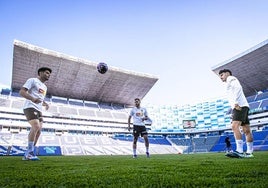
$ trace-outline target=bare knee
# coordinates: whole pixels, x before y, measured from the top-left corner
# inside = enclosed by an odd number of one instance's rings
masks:
[[[42,126],[39,121],[40,120],[33,120],[29,121],[29,122],[31,126],[31,129],[36,132],[39,131],[41,131],[42,127]]]
[[[235,131],[239,131],[239,126],[240,128],[241,122],[239,121],[233,121],[232,124],[232,130]]]

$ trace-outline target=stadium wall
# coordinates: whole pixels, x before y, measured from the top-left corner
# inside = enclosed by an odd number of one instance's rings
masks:
[[[42,139],[46,141],[52,140],[52,144],[42,144],[38,145],[37,152],[42,155],[88,155],[92,154],[96,155],[131,154],[131,138],[127,129],[127,120],[129,109],[122,105],[117,105],[101,104],[89,101],[83,101],[52,97],[46,99],[51,105],[50,111],[44,113],[45,119],[43,130]],[[151,139],[153,151],[155,153],[194,153],[199,152],[222,151],[222,149],[213,149],[213,145],[220,145],[221,136],[230,130],[230,120],[228,112],[229,104],[223,99],[210,102],[206,102],[184,107],[171,106],[157,107],[148,107],[151,116],[154,121],[152,125],[147,127],[151,136],[160,136],[159,140],[164,139],[168,141],[169,145],[161,144],[157,142],[153,143],[155,138]],[[22,112],[22,106],[25,100],[18,95],[19,94],[3,90],[0,96],[0,128],[1,140],[0,145],[2,155],[19,155],[25,150],[26,144],[19,141],[21,140],[27,141],[27,136],[30,126],[27,122]],[[247,98],[251,107],[250,116],[250,121],[254,132],[260,132],[268,126],[268,98],[266,92],[262,94]],[[256,150],[266,150],[267,146],[267,132],[264,132],[265,138],[256,141]],[[194,119],[196,122],[196,128],[184,129],[181,122],[186,119]],[[110,140],[111,145],[106,145],[102,142],[92,141],[97,137],[105,140],[110,139],[116,139],[119,143],[114,143],[114,140]],[[66,139],[75,140],[79,140],[78,144],[66,144]],[[86,145],[85,140],[96,144]],[[222,126],[216,126],[218,122],[222,122]],[[153,146],[157,146],[162,145],[160,150]],[[114,145],[123,145],[116,149]],[[120,133],[124,137],[117,137]],[[142,144],[142,140],[138,141]],[[140,153],[144,153],[141,149]]]

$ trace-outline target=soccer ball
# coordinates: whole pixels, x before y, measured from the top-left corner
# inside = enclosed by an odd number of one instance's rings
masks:
[[[104,74],[108,71],[108,67],[106,63],[102,62],[100,62],[99,64],[98,62],[97,68],[98,72],[102,74]]]

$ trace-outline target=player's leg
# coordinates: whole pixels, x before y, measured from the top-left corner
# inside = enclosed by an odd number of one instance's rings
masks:
[[[135,136],[134,134],[133,143],[133,158],[137,158],[137,144],[138,136]]]
[[[243,121],[244,123],[246,119],[245,120],[247,109],[246,107],[242,107],[242,109],[240,110],[233,109],[232,120],[232,128],[234,135],[236,143],[236,152],[239,152],[237,153],[242,154],[243,152],[243,143],[242,134],[240,130],[240,126],[241,126]],[[242,157],[242,156],[243,155],[239,156]]]
[[[234,133],[236,144],[236,150],[237,151],[233,152],[234,156],[240,158],[245,157],[243,153],[243,145],[242,134],[240,131],[240,129],[241,125],[243,130],[243,126],[249,124],[248,115],[249,108],[247,107],[243,107],[239,110],[234,109],[233,111],[232,118],[232,129]],[[245,126],[248,127],[250,126]],[[246,129],[245,131],[247,131]],[[248,132],[247,134],[249,134]]]
[[[139,133],[138,126],[135,126],[134,124],[133,129],[133,138],[134,136],[133,141],[133,147],[132,145],[133,149],[133,158],[137,158],[137,143],[139,135]]]
[[[38,141],[41,134],[42,125],[40,125],[39,129],[36,133],[36,135],[34,141],[34,150],[33,151],[35,156],[37,156],[37,149],[36,145]]]
[[[34,145],[35,147],[41,134],[41,129],[39,129],[36,133],[36,135],[34,141]],[[41,126],[40,125],[40,127],[41,127]]]
[[[251,129],[249,124],[250,124],[248,116],[249,110],[249,108],[248,107],[244,107],[243,109],[242,107],[243,115],[243,120],[242,129],[245,135],[246,139],[247,150],[245,156],[246,157],[254,157],[252,153],[253,153],[253,137]]]
[[[35,120],[30,120],[29,123],[31,126],[31,127],[28,137],[28,146],[27,150],[26,157],[27,158],[30,160],[37,160],[39,159],[35,156],[34,152],[34,148],[36,137],[37,134],[40,129],[40,123],[38,119],[33,119]]]
[[[236,151],[240,153],[243,153],[243,144],[242,135],[240,131],[241,121],[233,121],[232,124],[232,128],[234,135],[236,143]]]
[[[38,158],[34,155],[33,150],[34,152],[34,146],[36,135],[38,131],[39,129],[40,131],[39,113],[35,109],[31,108],[27,109],[24,109],[24,113],[28,121],[28,122],[31,126],[30,133],[29,131],[28,138],[28,145],[27,149],[23,158],[23,160],[38,160]]]
[[[244,157],[243,148],[243,144],[242,135],[240,131],[240,129],[241,121],[232,121],[232,129],[234,134],[236,145],[236,150],[233,152],[227,152],[225,156],[233,158],[242,158]]]
[[[150,156],[149,151],[149,143],[148,134],[144,134],[143,136],[145,144],[146,150],[146,156],[149,157]]]
[[[149,151],[149,144],[148,133],[145,126],[143,127],[141,127],[141,136],[143,137],[146,149],[146,156],[149,157],[150,156]]]
[[[253,137],[251,129],[249,125],[250,124],[246,124],[242,126],[242,129],[245,135],[246,139],[247,149],[245,157],[253,157]]]
[[[38,141],[41,134],[41,132],[43,124],[43,118],[39,118],[39,123],[40,121],[39,126],[39,128],[37,132],[36,131],[36,135],[34,141],[34,147],[35,147]]]

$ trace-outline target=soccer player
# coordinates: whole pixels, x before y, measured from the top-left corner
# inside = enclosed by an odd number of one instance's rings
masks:
[[[248,112],[249,114],[249,105],[245,96],[241,85],[239,81],[236,77],[232,76],[232,72],[228,69],[224,69],[219,71],[219,74],[222,81],[226,83],[226,87],[227,95],[229,102],[233,110],[232,111],[232,128],[234,135],[236,143],[236,151],[229,153],[226,154],[227,157],[243,158],[244,157],[254,157],[253,154],[253,138],[251,130],[249,123]],[[241,126],[242,130],[246,137],[246,143],[247,149],[245,155],[243,152],[243,146],[242,133],[240,132],[240,128]]]
[[[149,145],[148,134],[145,125],[145,120],[149,120],[149,119],[146,108],[144,108],[140,106],[141,102],[139,98],[137,98],[133,101],[135,101],[135,107],[132,108],[129,115],[128,122],[128,131],[130,131],[131,118],[133,117],[133,137],[134,135],[133,144],[133,158],[137,158],[137,151],[136,153],[137,145],[137,141],[139,137],[140,136],[144,138],[145,145],[146,149],[146,156],[149,157],[150,157],[149,152]]]
[[[25,98],[26,100],[23,107],[23,110],[27,120],[31,126],[30,133],[29,131],[28,138],[28,146],[26,151],[23,157],[23,160],[39,160],[39,159],[34,153],[34,148],[36,144],[41,133],[42,126],[43,122],[42,110],[42,106],[45,106],[45,109],[48,110],[49,106],[44,100],[45,97],[47,92],[47,86],[43,83],[48,80],[52,71],[49,67],[43,67],[38,69],[38,77],[36,78],[29,78],[22,87],[19,92],[21,96]]]

